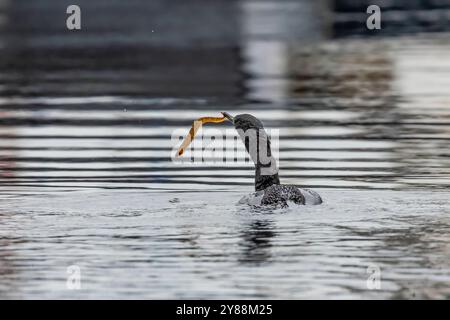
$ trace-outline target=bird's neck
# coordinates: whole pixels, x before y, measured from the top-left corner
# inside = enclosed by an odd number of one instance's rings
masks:
[[[265,189],[275,184],[280,184],[280,180],[278,174],[278,169],[272,174],[262,174],[262,173],[266,168],[260,166],[256,166],[255,175],[255,191],[260,191]]]
[[[264,129],[260,128],[252,131],[248,130],[244,133],[240,133],[242,139],[244,140],[246,149],[255,165],[255,191],[263,190],[275,184],[280,184],[278,173],[278,168],[276,160],[272,155],[270,139]]]

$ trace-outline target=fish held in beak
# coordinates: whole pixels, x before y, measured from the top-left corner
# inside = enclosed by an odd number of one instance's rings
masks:
[[[183,141],[177,153],[178,156],[181,156],[193,140],[197,132],[203,124],[210,123],[220,123],[226,121],[227,119],[229,120],[233,118],[228,114],[222,111],[223,117],[202,117],[194,121],[192,126],[188,134]]]

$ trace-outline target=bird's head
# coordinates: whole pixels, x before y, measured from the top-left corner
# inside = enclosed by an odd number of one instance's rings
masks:
[[[260,130],[264,130],[264,127],[261,121],[252,115],[248,114],[241,114],[234,117],[229,114],[226,112],[222,112],[223,116],[232,122],[237,130],[241,130],[245,132],[250,129]]]

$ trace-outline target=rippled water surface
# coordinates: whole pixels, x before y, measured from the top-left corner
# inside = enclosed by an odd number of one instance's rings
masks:
[[[235,205],[241,194],[234,192],[154,192],[88,191],[72,193],[15,197],[1,203],[1,263],[2,273],[0,293],[6,298],[248,298],[449,298],[450,262],[448,237],[450,230],[450,200],[446,192],[429,192],[321,190],[326,202],[321,206],[300,207],[266,212]],[[80,265],[82,272],[82,291],[66,290],[66,265]],[[381,268],[381,290],[367,290],[367,267]]]
[[[261,8],[244,8],[249,15],[238,45],[188,47],[178,37],[168,44],[132,46],[138,40],[121,36],[112,41],[105,30],[91,27],[82,42],[75,36],[61,45],[64,34],[44,29],[36,33],[31,20],[17,28],[5,21],[0,27],[0,33],[9,28],[27,41],[19,44],[7,37],[0,38],[0,213],[0,298],[450,298],[450,150],[450,36],[442,34],[366,39],[314,39],[304,42],[279,41],[282,28],[275,35],[254,33],[252,14]],[[265,210],[235,205],[240,198],[253,190],[253,169],[249,163],[223,163],[219,154],[208,155],[206,164],[193,161],[172,161],[172,156],[179,141],[172,141],[173,132],[186,134],[194,118],[217,115],[220,110],[233,114],[250,113],[261,119],[269,130],[279,130],[276,142],[282,182],[315,188],[324,198],[323,206]],[[70,264],[81,267],[81,291],[66,289],[67,269]],[[380,269],[381,290],[367,289],[367,267]],[[208,138],[216,128],[229,138],[237,136],[228,124],[204,127],[203,136]],[[244,154],[243,146],[238,143],[238,153]],[[156,24],[155,37],[160,37]]]

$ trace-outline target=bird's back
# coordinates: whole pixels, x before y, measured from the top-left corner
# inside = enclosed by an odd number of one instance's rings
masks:
[[[322,199],[318,193],[309,189],[302,189],[292,185],[287,185],[275,184],[261,191],[258,191],[242,198],[239,202],[241,204],[246,204],[256,206],[274,206],[287,207],[289,202],[291,202],[297,205],[317,205],[322,203]]]

